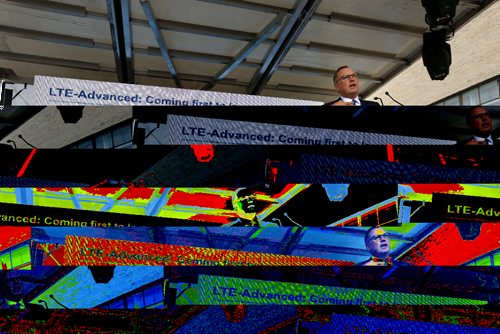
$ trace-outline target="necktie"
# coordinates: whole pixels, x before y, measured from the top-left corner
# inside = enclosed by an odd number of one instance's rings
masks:
[[[13,308],[14,309],[25,309],[25,305],[23,301],[24,300],[21,300],[18,302],[7,300],[6,299],[7,304]]]
[[[390,257],[388,257],[385,259],[379,258],[372,256],[372,261],[375,263],[383,263],[385,265],[392,266],[392,261]]]
[[[485,139],[486,145],[492,145],[492,141],[488,138]]]
[[[358,104],[357,100],[353,99],[352,102],[352,103],[354,106],[358,105]]]

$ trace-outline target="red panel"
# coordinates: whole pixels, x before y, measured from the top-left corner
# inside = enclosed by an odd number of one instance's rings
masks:
[[[202,214],[198,214],[188,219],[190,220],[201,221],[215,223],[226,224],[232,221],[238,216],[235,213],[234,217],[219,216]]]
[[[109,188],[105,187],[105,188],[92,187],[88,187],[86,188],[82,188],[82,190],[94,195],[103,196],[111,195],[115,194],[123,188]]]
[[[31,237],[31,227],[1,227],[0,232],[0,252],[8,248],[16,245],[30,239]]]
[[[445,193],[449,193],[460,192],[464,190],[464,188],[459,184],[410,184],[411,188],[417,193],[427,194],[431,194],[436,192]]]
[[[177,205],[181,205],[194,206],[208,208],[213,208],[224,209],[226,206],[226,202],[232,198],[230,197],[223,197],[219,195],[212,194],[192,193],[188,193],[180,191],[177,188],[173,193],[166,204],[170,206]]]
[[[481,227],[481,234],[474,240],[463,240],[455,224],[453,223],[446,223],[405,255],[402,260],[410,263],[414,265],[429,265],[428,261],[433,264],[445,266],[453,266],[460,265],[493,250],[500,248],[500,224],[490,223],[483,223]]]
[[[127,199],[135,200],[138,199],[148,200],[152,197],[154,192],[154,188],[147,188],[139,187],[141,188],[134,187],[130,187],[121,195],[119,196],[118,200]]]

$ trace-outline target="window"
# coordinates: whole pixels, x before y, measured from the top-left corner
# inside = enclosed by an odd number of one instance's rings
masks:
[[[98,148],[96,149],[121,148],[132,148],[132,126],[129,121],[124,124],[122,123],[112,128],[107,129],[101,132],[90,136],[84,139],[69,146],[69,147],[73,148],[84,149],[91,149]]]
[[[17,248],[10,251],[6,251],[4,254],[0,255],[0,261],[3,269],[31,269],[31,259],[30,248],[28,244]]]
[[[457,96],[453,96],[444,101],[446,107],[447,106],[459,106],[460,104],[460,99],[458,94]]]
[[[497,80],[493,80],[480,86],[479,88],[479,92],[480,98],[481,103],[484,103],[499,97],[500,92],[499,91],[498,82]]]
[[[7,253],[0,255],[0,259],[2,267],[2,269],[10,269],[12,268],[11,257],[10,252],[7,252]]]
[[[442,100],[435,103],[432,105],[441,106],[443,105],[448,106],[457,106],[461,105],[465,106],[486,105],[500,105],[500,94],[499,77],[482,84],[473,87],[465,91],[455,95],[447,98],[446,100]]]
[[[78,144],[77,147],[79,149],[91,149],[93,148],[93,144],[91,140],[87,140],[85,141],[84,141]]]
[[[476,266],[490,266],[492,265],[490,256],[487,256],[483,258],[476,261]]]
[[[122,299],[118,299],[120,300],[117,300],[108,304],[108,308],[111,309],[124,309],[124,303]]]
[[[147,288],[142,287],[139,291],[134,291],[134,292],[123,295],[118,299],[114,301],[101,305],[101,308],[106,309],[132,309],[155,308],[163,308],[163,298],[162,283],[146,287]]]
[[[12,259],[12,266],[13,268],[20,267],[27,264],[30,264],[31,260],[30,251],[29,245],[25,245],[12,251],[11,253]]]
[[[159,303],[161,303],[163,300],[162,286],[161,285],[157,285],[155,286],[150,288],[144,291],[144,298],[145,304],[146,306],[150,306]],[[163,307],[163,304],[161,304],[161,307]]]
[[[480,104],[479,95],[479,91],[477,87],[467,91],[462,94],[462,99],[463,105],[468,106],[475,106]]]
[[[494,266],[500,266],[500,251],[495,254],[494,255]]]
[[[126,300],[127,304],[127,309],[138,309],[143,308],[145,307],[144,302],[143,294],[141,290],[140,292],[128,297]]]
[[[131,141],[132,139],[131,127],[129,125],[126,125],[113,130],[113,132],[114,146],[118,146]]]
[[[110,133],[105,133],[97,137],[95,141],[96,145],[95,147],[99,149],[104,148],[113,148],[113,141],[112,134]]]

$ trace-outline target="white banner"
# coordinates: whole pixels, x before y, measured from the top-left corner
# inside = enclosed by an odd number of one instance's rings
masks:
[[[152,133],[146,140],[145,145],[164,144],[168,145],[203,144],[243,144],[276,145],[284,144],[289,145],[383,145],[387,144],[404,145],[453,145],[456,141],[385,134],[343,130],[314,128],[286,125],[217,119],[175,115],[168,115],[167,124],[159,127],[155,124],[140,124]]]
[[[40,76],[35,76],[35,91],[32,105],[92,105],[103,106],[107,105],[114,106],[120,105],[167,106],[218,106],[241,105],[271,105],[275,106],[284,105],[322,105],[324,102],[259,96],[205,91],[140,85],[52,77]]]

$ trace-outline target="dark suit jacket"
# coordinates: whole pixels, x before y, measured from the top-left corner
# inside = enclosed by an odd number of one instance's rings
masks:
[[[410,264],[406,262],[394,260],[392,260],[392,265],[393,267],[402,266],[410,266]],[[357,266],[363,266],[373,260],[371,259],[373,258],[368,258],[370,259],[354,264]]]
[[[359,99],[361,104],[361,106],[379,106],[381,105],[376,102],[367,100]],[[333,101],[325,103],[324,106],[329,106],[336,102],[341,101],[341,100],[340,96],[339,98]]]
[[[471,137],[465,140],[461,141],[457,141],[456,145],[466,145],[467,143],[468,142],[474,139],[474,138],[472,135]],[[500,145],[500,143],[497,139],[493,139],[493,145],[484,145],[487,146],[496,146]]]

